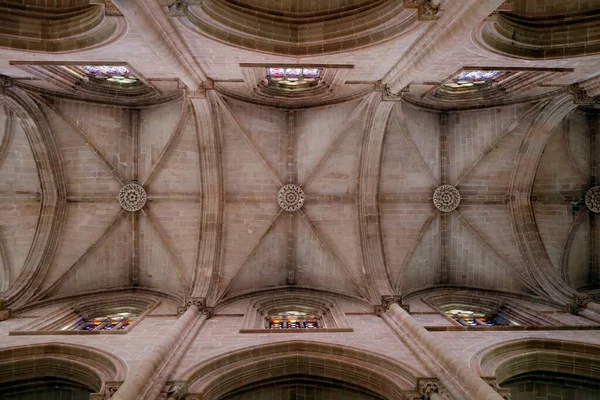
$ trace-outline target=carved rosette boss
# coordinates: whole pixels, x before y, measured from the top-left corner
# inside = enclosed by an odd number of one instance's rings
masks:
[[[585,196],[585,203],[589,210],[594,213],[600,213],[600,186],[594,186],[588,190]]]
[[[131,183],[124,186],[120,191],[118,197],[119,202],[123,209],[132,212],[138,211],[142,209],[146,203],[147,199],[146,193],[144,189],[141,185],[135,183]]]
[[[436,189],[433,195],[433,202],[436,208],[443,212],[450,212],[456,209],[460,203],[461,197],[459,192],[454,186],[450,185],[442,185]]]
[[[305,199],[305,195],[301,187],[297,185],[293,184],[285,184],[279,191],[277,197],[278,203],[283,210],[290,212],[294,212],[299,210],[303,206]]]

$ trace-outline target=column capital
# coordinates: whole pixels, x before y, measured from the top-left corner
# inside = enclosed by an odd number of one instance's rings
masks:
[[[388,311],[391,305],[395,303],[402,307],[405,311],[409,312],[409,305],[403,305],[401,296],[395,295],[383,295],[381,300],[381,304],[374,306],[374,312],[377,316],[381,316],[384,313]]]
[[[12,309],[8,308],[5,308],[5,303],[4,305],[5,300],[2,298],[0,298],[0,321],[3,321],[11,318],[12,314]]]
[[[590,302],[592,301],[592,297],[588,295],[576,295],[575,294],[573,303],[567,305],[568,310],[567,311],[572,314],[574,315],[578,315],[581,311],[585,310]]]
[[[157,398],[157,400],[182,400],[186,398],[187,392],[187,383],[184,381],[168,381],[164,386]]]
[[[178,307],[177,312],[178,316],[182,315],[186,312],[189,307],[194,305],[198,307],[199,311],[208,318],[212,317],[214,313],[214,308],[206,306],[206,297],[188,297],[185,301],[185,305]]]

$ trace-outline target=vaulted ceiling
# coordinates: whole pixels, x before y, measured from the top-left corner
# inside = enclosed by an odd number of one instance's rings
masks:
[[[0,47],[0,256],[0,293],[14,308],[96,292],[136,290],[158,293],[181,301],[190,297],[205,297],[210,304],[271,288],[302,288],[333,293],[378,305],[382,295],[403,295],[440,286],[479,288],[547,298],[565,306],[576,296],[596,293],[600,279],[600,238],[596,214],[585,203],[585,195],[598,181],[600,115],[593,98],[600,95],[599,56],[591,45],[588,53],[569,49],[560,57],[523,56],[504,51],[492,33],[500,35],[508,17],[555,19],[566,13],[582,31],[592,33],[600,6],[581,1],[578,9],[532,9],[524,2],[445,0],[436,7],[431,2],[335,1],[324,9],[320,2],[285,1],[269,10],[269,2],[216,0],[162,7],[163,3],[119,0],[114,4],[77,1],[62,6],[46,5],[59,15],[72,8],[104,11],[95,29],[127,27],[122,33],[106,32],[106,42],[61,44],[74,51],[66,53],[47,48],[22,51],[22,43]],[[261,93],[265,67],[289,64],[320,67],[332,79],[328,96]],[[84,65],[126,64],[145,87],[135,92],[73,83],[56,67]],[[442,85],[461,71],[475,66],[506,71],[505,78],[487,92],[467,97],[448,97]],[[117,197],[123,186],[132,182],[143,186],[148,200],[140,211],[122,209]],[[286,184],[300,185],[305,201],[298,211],[285,211],[278,203],[278,192]],[[455,186],[461,200],[455,211],[440,211],[434,204],[434,190],[443,185]],[[271,24],[266,32],[253,31],[260,23]],[[527,23],[514,27],[515,36],[526,31]]]

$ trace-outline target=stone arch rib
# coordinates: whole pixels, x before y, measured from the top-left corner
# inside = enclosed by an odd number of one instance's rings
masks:
[[[541,158],[555,126],[569,113],[577,106],[573,104],[571,97],[565,94],[558,96],[549,102],[539,106],[538,113],[520,145],[519,151],[509,187],[509,211],[513,229],[518,246],[525,259],[525,268],[532,279],[553,300],[564,305],[570,304],[577,293],[565,283],[553,266],[543,244],[535,219],[531,197],[535,179]]]
[[[9,107],[22,122],[24,130],[33,154],[40,179],[42,198],[38,223],[34,238],[20,275],[13,281],[11,286],[4,294],[7,304],[14,308],[24,304],[37,293],[40,287],[53,258],[58,244],[60,235],[66,216],[66,204],[67,184],[56,142],[43,109],[25,92],[17,87],[9,87],[0,98],[0,103]]]

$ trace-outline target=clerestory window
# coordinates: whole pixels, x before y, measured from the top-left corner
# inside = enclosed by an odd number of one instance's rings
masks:
[[[322,74],[322,69],[318,68],[302,67],[267,67],[267,77],[270,86],[285,90],[293,90],[291,91],[304,90],[316,86]]]
[[[516,325],[514,323],[504,316],[500,314],[489,315],[485,313],[459,309],[452,309],[445,312],[448,316],[462,325],[471,327],[486,326],[499,326]]]
[[[270,315],[266,320],[266,327],[270,329],[307,329],[324,328],[322,320],[319,316],[300,311],[286,311]]]

